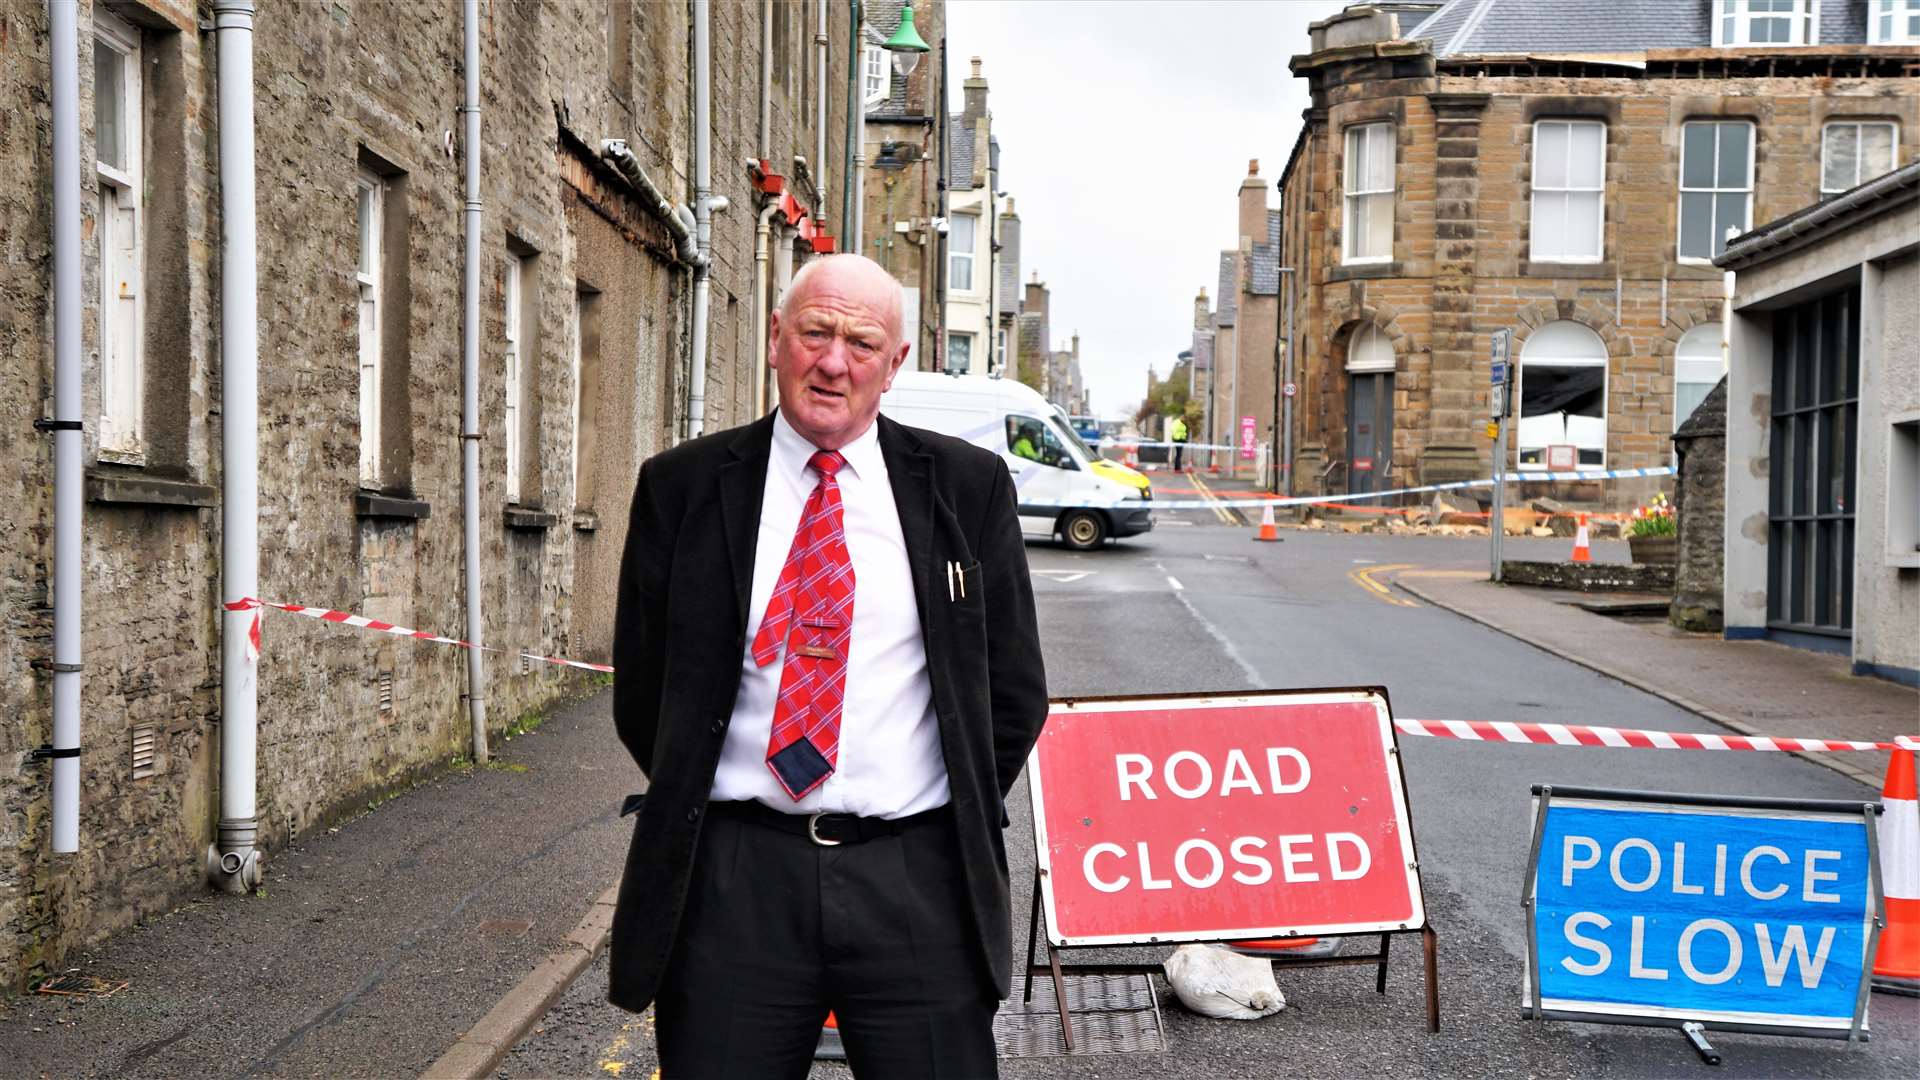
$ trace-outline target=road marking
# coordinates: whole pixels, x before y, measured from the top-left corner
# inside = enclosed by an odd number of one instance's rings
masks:
[[[1235,513],[1226,508],[1226,504],[1196,473],[1190,477],[1203,498],[1209,503],[1209,508],[1223,524],[1231,525],[1244,524]]]
[[[1391,572],[1415,569],[1412,564],[1390,564],[1349,571],[1348,577],[1358,585],[1365,589],[1382,601],[1398,606],[1417,608],[1423,605],[1415,601],[1396,596],[1387,584],[1375,579],[1372,575]]]
[[[1043,576],[1062,584],[1069,584],[1088,577],[1096,572],[1047,569],[1035,569],[1030,572],[1034,575]]]
[[[1191,521],[1184,520],[1164,519],[1155,522],[1156,527],[1189,527],[1195,524]]]
[[[1352,562],[1355,565],[1370,565],[1376,563],[1377,560],[1369,559],[1353,559]]]
[[[1175,591],[1181,591],[1185,588],[1178,579],[1170,575],[1165,578],[1171,588]]]

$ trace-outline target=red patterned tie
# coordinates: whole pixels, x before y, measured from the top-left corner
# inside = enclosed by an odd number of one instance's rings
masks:
[[[772,723],[767,764],[792,799],[800,800],[835,770],[854,606],[855,575],[846,543],[840,492],[835,475],[846,461],[838,452],[815,452],[808,464],[821,476],[809,498],[752,648],[756,664],[764,668],[779,656],[782,642],[787,651]]]

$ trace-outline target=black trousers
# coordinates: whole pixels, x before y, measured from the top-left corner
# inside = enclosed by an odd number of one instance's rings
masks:
[[[1176,471],[1182,469],[1184,445],[1184,442],[1175,442],[1172,449],[1173,453],[1172,469]]]
[[[816,845],[808,837],[712,813],[701,834],[677,945],[654,1005],[662,1080],[769,1080],[807,1077],[824,1020],[833,1011],[855,1076],[875,1080],[998,1077],[992,1026],[998,1002],[981,971],[972,919],[964,903],[958,847],[949,821],[833,848]]]

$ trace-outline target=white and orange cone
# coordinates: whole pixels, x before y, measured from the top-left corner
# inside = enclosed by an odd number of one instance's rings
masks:
[[[1879,938],[1872,974],[1875,988],[1911,994],[1920,992],[1920,799],[1916,796],[1915,749],[1895,749],[1883,785],[1882,799],[1883,811],[1877,826],[1878,851],[1886,909],[1886,925]],[[1900,745],[1911,748],[1919,744],[1903,737]]]
[[[1268,503],[1264,508],[1263,516],[1254,540],[1258,541],[1275,542],[1279,541],[1273,505]]]
[[[1581,512],[1578,516],[1578,524],[1572,553],[1570,561],[1574,563],[1588,563],[1592,561],[1590,550],[1590,543],[1588,525],[1588,515]]]

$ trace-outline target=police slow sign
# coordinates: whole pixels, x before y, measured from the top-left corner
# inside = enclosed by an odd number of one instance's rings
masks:
[[[1028,764],[1049,941],[1064,946],[1414,930],[1426,923],[1392,724],[1383,693],[1362,690],[1277,692],[1238,696],[1058,701]]]
[[[1782,802],[1543,787],[1536,790],[1534,853],[1528,875],[1530,937],[1523,1003],[1531,1016],[1674,1025],[1690,1021],[1725,1029],[1836,1037],[1866,1033],[1865,1003],[1879,895],[1870,804]]]

